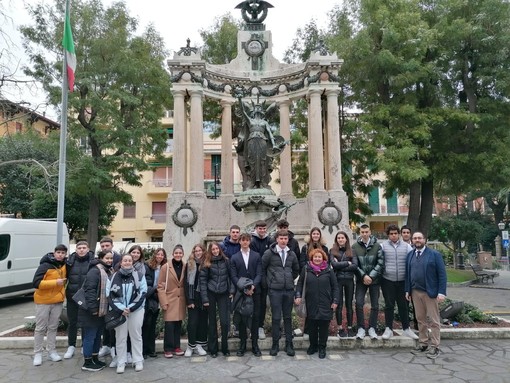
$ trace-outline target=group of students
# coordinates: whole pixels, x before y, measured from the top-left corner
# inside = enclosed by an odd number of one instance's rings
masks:
[[[42,363],[43,339],[46,332],[49,357],[52,361],[62,360],[55,348],[56,333],[63,302],[67,297],[68,331],[69,346],[63,358],[72,358],[75,352],[77,327],[82,329],[84,363],[82,369],[86,371],[99,371],[107,365],[98,358],[109,351],[114,359],[109,367],[117,367],[117,373],[123,373],[126,365],[132,364],[136,371],[142,371],[144,359],[156,356],[156,323],[161,309],[164,321],[164,357],[206,355],[216,358],[219,351],[229,357],[228,336],[232,317],[241,342],[236,356],[246,354],[248,329],[251,335],[251,350],[254,356],[262,356],[257,340],[265,338],[264,323],[268,296],[272,313],[271,333],[273,342],[269,354],[278,355],[282,318],[285,340],[285,353],[290,356],[295,356],[292,331],[292,307],[306,301],[305,333],[309,336],[308,355],[318,353],[321,359],[325,358],[329,324],[336,313],[339,337],[353,337],[353,297],[356,296],[357,338],[362,339],[366,333],[363,307],[366,293],[370,294],[371,306],[368,335],[377,340],[376,327],[380,286],[385,299],[386,330],[381,338],[388,339],[393,335],[393,310],[396,302],[405,335],[415,339],[419,337],[409,328],[408,293],[415,288],[427,291],[428,277],[423,278],[424,269],[410,257],[414,250],[400,235],[399,228],[391,224],[388,229],[389,240],[381,246],[365,224],[361,226],[359,239],[351,247],[348,233],[339,231],[330,250],[326,247],[319,227],[312,228],[301,250],[286,220],[279,220],[275,237],[268,237],[266,221],[257,221],[254,234],[241,233],[239,226],[233,225],[223,243],[211,242],[206,249],[201,243],[194,246],[186,263],[182,245],[175,245],[169,260],[164,249],[160,248],[145,263],[142,247],[133,245],[125,255],[114,253],[112,239],[101,239],[101,249],[96,258],[85,242],[78,242],[75,253],[66,258],[67,248],[63,245],[56,246],[54,253],[45,254],[34,277],[36,312],[36,326],[34,338],[34,366]],[[105,330],[105,315],[113,310],[126,319],[113,330]],[[420,318],[420,344],[417,353],[427,351],[428,333],[426,319]],[[71,298],[81,286],[85,290],[87,310],[82,308]],[[188,343],[184,352],[181,347],[181,326],[187,314]],[[413,268],[413,275],[420,274],[418,285],[406,278],[411,265],[422,268]],[[433,328],[433,349],[439,349],[438,329]],[[446,291],[441,284],[433,293],[444,298]],[[342,311],[345,305],[347,327],[343,323]],[[431,315],[428,306],[421,317]],[[221,332],[218,343],[218,316]]]

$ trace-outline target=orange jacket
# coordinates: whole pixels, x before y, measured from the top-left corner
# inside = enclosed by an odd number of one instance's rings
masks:
[[[66,278],[66,272],[65,261],[59,262],[54,258],[53,253],[48,253],[41,259],[40,264],[34,276],[33,285],[36,289],[34,295],[34,302],[37,304],[51,304],[64,302],[65,297],[65,285],[57,285],[57,279],[61,279]]]

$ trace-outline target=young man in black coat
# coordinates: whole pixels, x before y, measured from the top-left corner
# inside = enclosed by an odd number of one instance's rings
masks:
[[[271,246],[264,254],[262,258],[262,266],[263,278],[267,283],[272,315],[272,333],[273,343],[270,352],[270,356],[276,356],[279,351],[280,327],[280,322],[283,315],[286,343],[286,352],[290,357],[295,355],[292,339],[292,323],[291,314],[294,301],[294,280],[299,276],[299,264],[297,254],[287,246],[289,235],[287,231],[283,230],[279,230],[276,234],[276,243]]]
[[[261,257],[257,252],[250,250],[251,234],[243,233],[240,237],[240,243],[241,247],[240,251],[233,255],[230,262],[232,283],[238,288],[238,280],[243,277],[251,279],[253,283],[251,290],[245,292],[240,290],[240,293],[250,295],[253,299],[254,307],[250,322],[252,345],[252,353],[258,357],[262,355],[258,343],[258,321],[260,306],[262,272]],[[239,325],[240,346],[237,355],[242,357],[246,351],[247,331],[247,324],[242,319]]]

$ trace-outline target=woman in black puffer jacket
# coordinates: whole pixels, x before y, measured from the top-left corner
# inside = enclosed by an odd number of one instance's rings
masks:
[[[87,371],[98,371],[104,368],[106,364],[98,360],[98,356],[104,324],[104,317],[108,309],[108,301],[106,293],[106,288],[108,279],[111,275],[112,270],[113,256],[112,252],[104,252],[100,251],[98,254],[98,259],[91,260],[83,287],[85,294],[85,298],[87,310],[80,308],[78,314],[78,323],[82,329],[83,333],[83,353],[85,360],[82,370]]]
[[[353,320],[353,307],[354,285],[354,276],[358,266],[358,261],[356,256],[352,251],[347,232],[339,231],[335,237],[335,241],[330,251],[330,263],[336,275],[339,288],[339,303],[336,312],[336,317],[338,328],[338,337],[354,337],[356,333],[352,330]],[[346,318],[347,322],[347,330],[343,326],[342,313],[344,302],[345,295]]]
[[[200,272],[200,290],[203,306],[208,308],[209,316],[208,350],[212,357],[217,357],[218,349],[217,317],[216,312],[218,308],[221,330],[221,351],[226,356],[230,355],[228,348],[228,333],[230,325],[230,309],[229,304],[234,292],[234,287],[231,282],[230,268],[229,261],[222,251],[218,243],[214,242],[209,245]]]

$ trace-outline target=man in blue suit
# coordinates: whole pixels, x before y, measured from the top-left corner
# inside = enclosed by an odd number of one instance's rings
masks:
[[[429,359],[433,359],[437,358],[439,354],[440,334],[440,317],[438,303],[444,301],[446,294],[446,289],[447,279],[445,265],[441,253],[425,246],[426,242],[425,236],[420,232],[416,232],[412,235],[412,239],[415,249],[407,254],[406,267],[405,289],[406,299],[413,301],[415,309],[415,315],[418,321],[419,326],[419,346],[411,352],[416,355],[426,355]],[[429,328],[430,330],[430,343],[429,340]]]
[[[260,357],[261,353],[258,343],[258,322],[255,318],[259,317],[262,273],[261,257],[258,253],[250,249],[251,235],[247,233],[243,233],[240,237],[240,251],[233,255],[230,262],[232,282],[237,287],[239,279],[243,277],[251,279],[253,284],[250,290],[239,292],[249,295],[253,298],[253,313],[251,317],[250,324],[252,344],[252,351],[255,356]],[[247,331],[247,322],[241,321],[239,325],[240,346],[236,356],[243,356],[246,351]]]

